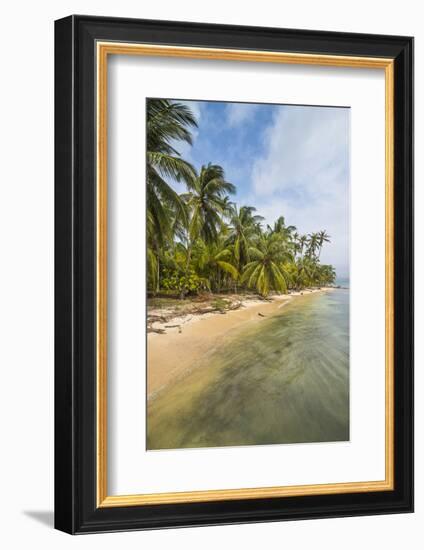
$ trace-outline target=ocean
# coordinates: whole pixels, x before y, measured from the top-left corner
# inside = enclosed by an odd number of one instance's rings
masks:
[[[191,373],[166,390],[149,404],[147,427],[147,449],[189,448],[341,441],[349,440],[349,290],[336,289],[328,292],[308,295],[295,298],[275,315],[240,331],[235,331],[207,354]]]

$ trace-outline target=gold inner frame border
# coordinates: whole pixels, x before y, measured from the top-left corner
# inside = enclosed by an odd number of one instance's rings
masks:
[[[97,41],[96,46],[97,74],[96,98],[97,102],[97,175],[96,179],[97,197],[97,248],[96,261],[97,283],[97,316],[96,356],[97,406],[96,414],[97,444],[96,454],[97,486],[97,507],[140,506],[144,505],[203,502],[248,499],[385,491],[394,490],[394,266],[394,59],[380,58],[228,49],[154,45],[150,44]],[[107,488],[107,262],[107,64],[109,55],[129,55],[256,62],[343,67],[381,69],[385,70],[385,295],[385,480],[375,481],[247,488],[163,493],[120,495],[109,496]]]

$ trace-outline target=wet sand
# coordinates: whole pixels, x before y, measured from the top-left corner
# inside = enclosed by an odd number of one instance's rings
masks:
[[[164,323],[154,323],[155,328],[162,328],[166,329],[166,334],[149,333],[147,344],[148,367],[147,372],[147,384],[148,400],[152,399],[166,387],[193,370],[197,365],[202,357],[224,343],[225,339],[237,331],[253,324],[258,323],[278,312],[281,308],[301,295],[305,296],[312,293],[325,292],[333,289],[329,288],[306,290],[288,295],[273,296],[271,301],[253,300],[244,301],[242,308],[221,314],[217,313],[209,313],[202,315],[187,315],[175,318]],[[173,328],[164,328],[170,325],[179,325]]]

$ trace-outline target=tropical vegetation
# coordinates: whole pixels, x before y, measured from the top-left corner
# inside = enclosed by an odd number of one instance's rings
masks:
[[[198,124],[188,105],[168,100],[150,99],[147,106],[147,159],[146,174],[147,212],[147,279],[149,292],[155,295],[161,293],[176,294],[182,299],[189,295],[207,291],[216,293],[253,291],[266,298],[271,292],[280,293],[333,284],[336,276],[333,266],[320,263],[320,256],[324,244],[330,242],[330,237],[325,230],[305,235],[298,233],[296,227],[287,224],[284,217],[280,216],[273,226],[264,226],[264,220],[252,205],[237,206],[231,199],[236,191],[235,185],[227,181],[223,167],[212,163],[202,166],[199,171],[179,154],[178,147],[183,142],[192,144],[192,131]],[[177,181],[186,190],[179,195],[171,185]]]

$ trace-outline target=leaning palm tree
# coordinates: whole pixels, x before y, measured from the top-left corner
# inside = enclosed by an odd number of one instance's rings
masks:
[[[274,233],[262,235],[259,239],[256,246],[249,249],[249,254],[252,259],[245,267],[242,276],[242,282],[246,283],[248,287],[256,289],[258,293],[264,297],[268,295],[271,290],[278,292],[287,292],[287,286],[286,275],[283,268],[287,255],[281,235]]]
[[[147,103],[147,126],[146,139],[147,143],[146,182],[147,208],[152,221],[152,227],[157,239],[161,240],[169,224],[169,218],[164,205],[171,207],[181,218],[185,218],[187,215],[184,203],[168,182],[168,180],[190,182],[195,178],[195,171],[191,164],[181,158],[179,153],[175,147],[178,141],[183,141],[191,144],[192,140],[190,131],[191,127],[198,126],[195,118],[189,107],[183,104],[164,99],[150,99]]]

